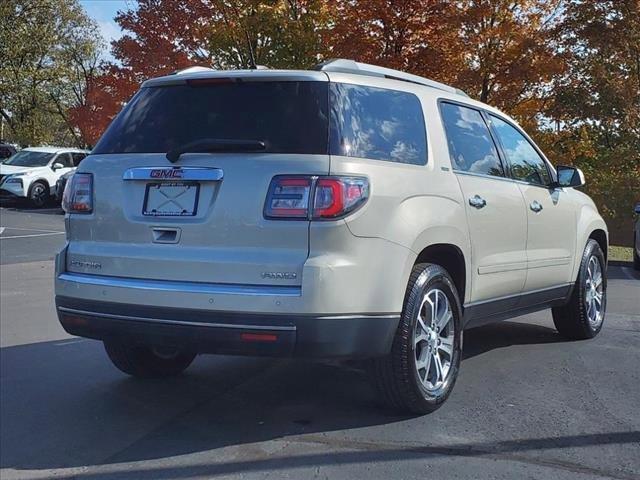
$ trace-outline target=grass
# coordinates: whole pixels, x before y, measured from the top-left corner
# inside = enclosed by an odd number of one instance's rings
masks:
[[[609,260],[630,262],[633,260],[632,249],[631,247],[613,246],[609,246]]]

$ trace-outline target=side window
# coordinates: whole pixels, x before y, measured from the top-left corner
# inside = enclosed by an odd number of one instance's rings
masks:
[[[545,186],[551,182],[550,176],[545,162],[528,140],[514,127],[497,117],[491,115],[491,123],[503,149],[511,168],[511,172],[514,179]]]
[[[72,153],[73,159],[73,166],[75,166],[77,167],[80,163],[86,156],[86,154],[82,153]]]
[[[74,166],[73,165],[73,161],[72,160],[71,153],[60,153],[55,159],[53,163],[58,163],[62,164],[65,168]]]
[[[331,83],[330,98],[331,119],[330,124],[330,154],[411,164],[424,165],[427,161],[427,149],[425,123],[421,104],[417,96],[410,93],[392,90],[355,85]]]
[[[504,176],[504,170],[500,161],[497,150],[484,119],[478,110],[450,103],[441,103],[441,112],[453,168],[460,171],[495,176]]]

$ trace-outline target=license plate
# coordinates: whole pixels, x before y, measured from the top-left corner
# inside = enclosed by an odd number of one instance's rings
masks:
[[[143,215],[148,216],[195,216],[197,211],[200,184],[193,182],[164,182],[160,183],[147,183],[143,209]]]

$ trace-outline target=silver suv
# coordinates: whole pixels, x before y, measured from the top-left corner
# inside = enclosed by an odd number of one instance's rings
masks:
[[[147,81],[116,118],[64,192],[68,244],[57,257],[55,289],[58,316],[67,333],[102,340],[110,358],[121,371],[137,377],[169,376],[184,371],[199,353],[365,359],[381,398],[395,408],[421,413],[435,410],[451,393],[460,366],[463,329],[552,307],[554,323],[563,336],[573,339],[593,338],[602,328],[606,304],[607,229],[593,202],[576,188],[585,182],[579,169],[553,166],[511,118],[451,87],[406,73],[345,60],[332,60],[311,71],[215,71],[201,68]]]

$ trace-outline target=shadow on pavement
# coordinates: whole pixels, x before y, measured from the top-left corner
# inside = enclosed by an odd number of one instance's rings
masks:
[[[0,467],[19,469],[50,469],[158,459],[302,434],[318,434],[319,442],[332,443],[320,433],[394,423],[409,419],[379,408],[363,372],[355,369],[302,361],[201,356],[184,376],[162,381],[140,381],[125,377],[111,366],[98,342],[73,339],[4,348],[0,351],[1,401],[0,417],[2,450]],[[539,449],[640,441],[639,432],[615,433],[532,439],[492,443],[449,444],[398,448],[397,444],[355,447],[358,451],[223,463],[211,463],[154,470],[128,470],[127,475],[134,478],[171,478],[239,473],[257,470],[274,470],[311,465],[392,461],[411,455],[483,455]],[[507,322],[468,331],[465,335],[465,358],[474,357],[490,350],[507,346],[556,342],[560,340],[553,329],[520,323]],[[96,472],[87,478],[110,478],[115,475]]]
[[[518,345],[545,344],[561,342],[567,341],[559,335],[555,328],[532,324],[507,321],[501,322],[467,330],[464,333],[464,339],[463,344],[464,348],[463,357],[463,361],[474,357],[495,349]]]

